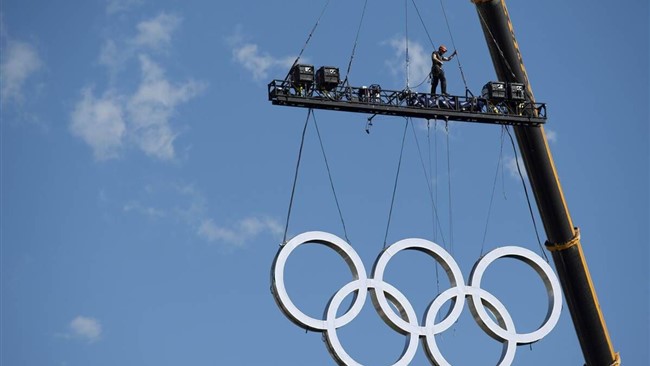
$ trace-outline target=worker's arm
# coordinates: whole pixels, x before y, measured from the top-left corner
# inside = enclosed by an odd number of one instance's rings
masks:
[[[455,51],[448,57],[443,57],[443,60],[446,61],[450,61],[457,53],[457,51]]]

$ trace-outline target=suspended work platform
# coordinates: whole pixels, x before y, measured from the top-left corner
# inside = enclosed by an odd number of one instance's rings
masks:
[[[366,87],[354,87],[340,83],[322,89],[318,83],[297,85],[288,80],[274,80],[268,84],[268,99],[275,105],[363,113],[375,115],[385,115],[429,119],[508,125],[538,125],[546,123],[546,103],[533,103],[522,98],[519,101],[504,97],[488,97],[436,95],[425,93],[418,93],[408,90],[397,91],[381,89],[377,84]]]

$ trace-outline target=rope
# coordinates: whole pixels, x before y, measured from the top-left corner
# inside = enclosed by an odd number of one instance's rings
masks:
[[[546,261],[549,262],[548,258],[544,250],[541,242],[532,207],[531,202],[525,182],[524,178],[519,165],[519,161],[517,151],[515,145],[514,140],[510,132],[509,128],[506,127],[506,132],[507,132],[511,142],[515,156],[515,161],[517,168],[524,190],[529,210],[533,224],[540,249]]]
[[[312,116],[320,144],[321,149],[325,163],[331,187],[337,208],[343,229],[345,238],[348,243],[350,243],[347,233],[346,227],[337,195],[335,190],[331,172],[328,162],[321,136],[314,112],[312,112]]]
[[[388,218],[387,223],[383,247],[386,248],[386,244],[393,210],[397,187],[399,175],[401,167],[402,160],[405,143],[406,134],[409,123],[409,119],[406,119],[406,122],[403,135],[398,164],[392,195]]]
[[[433,171],[431,148],[430,127],[430,122],[431,121],[427,120],[427,140],[429,171],[429,177],[428,186],[432,188],[430,188],[430,194],[432,198],[432,202],[436,203],[433,197],[433,192],[432,194],[434,182],[432,177]],[[440,294],[439,276],[439,272],[438,265],[436,265],[436,282],[437,294]],[[436,226],[433,222],[433,233],[434,243],[436,240]],[[432,215],[436,214],[435,213],[435,209],[432,208]],[[436,176],[437,174],[437,163],[436,165]],[[434,129],[436,126],[434,124]],[[434,220],[432,217],[432,221]]]
[[[501,135],[501,140],[499,156],[497,163],[491,195],[488,210],[481,248],[480,256],[483,256],[489,223],[493,201],[495,195],[496,187],[500,169],[503,150],[504,136],[504,129],[502,126]]]
[[[454,39],[448,19],[445,8],[443,2],[443,0],[440,0],[440,3],[443,13],[452,44],[454,48],[454,50],[457,50]],[[459,54],[457,52],[456,57],[461,76],[463,82],[467,93],[469,90],[467,83],[461,63]]]
[[[453,250],[453,223],[452,200],[452,192],[450,160],[450,151],[449,134],[448,121],[446,121],[445,124],[447,148],[447,157],[448,179],[448,191],[449,213],[449,226],[450,234],[449,232],[450,238],[450,254],[454,255]]]
[[[439,229],[440,227],[441,238],[443,242],[443,247],[447,248],[440,222],[439,217],[435,203],[433,197],[433,192],[431,188],[431,184],[429,183],[431,180],[430,175],[428,175],[425,166],[416,132],[412,123],[411,128],[413,133],[419,155],[420,160],[423,170],[425,178],[427,182],[427,186],[432,205],[433,217],[436,224],[437,222]]]
[[[412,2],[419,18],[427,35],[433,49],[435,46],[430,35],[428,30],[417,6],[415,2],[415,0],[412,0]]]
[[[351,55],[347,69],[345,77],[343,84],[346,85],[348,80],[348,77],[350,72],[356,49],[358,42],[358,40],[362,26],[363,21],[365,14],[368,1],[369,0],[365,0],[363,8],[362,13],[358,27]]]
[[[300,52],[289,71],[285,79],[286,80],[288,79],[294,66],[298,63],[301,57],[312,37],[316,29],[319,24],[321,19],[325,12],[329,4],[330,0],[327,0],[322,10],[307,39]]]
[[[292,188],[289,205],[286,221],[283,239],[282,244],[286,244],[287,240],[287,235],[290,218],[294,198],[300,164],[304,145],[305,137],[310,115],[312,111],[311,107],[308,111],[302,133],[301,142],[299,150]]]
[[[427,121],[427,140],[428,158],[430,177],[429,175],[430,183],[428,183],[432,186],[432,190],[436,195],[432,194],[434,203],[437,199],[437,185],[434,185],[434,180],[433,176],[435,175],[435,181],[437,181],[437,144],[436,146],[437,138],[437,120],[434,120],[434,147],[436,155],[435,166],[435,172],[434,170],[432,162],[431,144],[430,127],[430,121]],[[434,242],[437,238],[437,234],[435,224],[434,226],[433,234]]]
[[[410,64],[409,51],[409,44],[408,23],[408,0],[405,0],[405,34],[406,52],[405,57],[406,55],[406,90],[409,90],[409,68]]]

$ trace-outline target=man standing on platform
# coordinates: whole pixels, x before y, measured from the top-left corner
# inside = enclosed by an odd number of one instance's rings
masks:
[[[432,53],[432,67],[431,74],[432,78],[431,85],[431,94],[434,95],[439,81],[441,85],[441,95],[448,95],[446,91],[446,79],[443,68],[442,69],[443,62],[450,61],[457,53],[455,50],[450,57],[445,57],[444,55],[447,51],[446,46],[440,45],[438,50]]]

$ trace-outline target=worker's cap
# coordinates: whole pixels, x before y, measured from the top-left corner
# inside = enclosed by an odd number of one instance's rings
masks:
[[[445,45],[440,45],[439,48],[440,51],[443,52],[447,52],[447,49]]]

